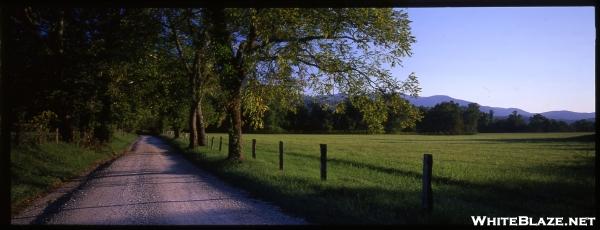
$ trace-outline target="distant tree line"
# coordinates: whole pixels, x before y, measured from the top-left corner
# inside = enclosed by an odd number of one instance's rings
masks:
[[[461,107],[459,104],[452,102],[443,102],[431,108],[419,107],[424,114],[424,118],[417,125],[417,131],[422,133],[443,134],[472,134],[478,132],[478,123],[480,116],[479,105],[472,103],[465,107]]]
[[[494,117],[494,111],[481,112],[479,104],[473,103],[462,106],[452,101],[437,104],[433,108],[417,107],[417,116],[405,116],[403,112],[395,111],[392,107],[385,108],[388,115],[386,120],[382,122],[382,128],[379,133],[415,132],[427,134],[467,134],[505,132],[593,132],[595,128],[595,121],[579,120],[573,123],[547,118],[539,113],[527,118],[519,114],[515,111],[507,117]],[[243,127],[249,132],[287,133],[370,133],[361,111],[351,104],[349,99],[346,99],[336,105],[331,105],[325,102],[311,101],[297,105],[291,112],[275,103],[271,103],[263,121],[264,127],[260,129],[253,129],[248,124]],[[209,126],[210,131],[219,131],[218,127]],[[419,117],[415,122],[409,122],[413,117]]]
[[[415,126],[422,116],[418,108],[412,105],[407,101],[397,96],[388,95],[387,98],[381,107],[386,115],[379,120],[371,120],[369,116],[365,116],[365,112],[352,103],[351,99],[347,98],[336,104],[331,104],[314,100],[307,100],[302,103],[295,104],[292,108],[286,108],[279,103],[274,101],[269,104],[262,121],[263,126],[260,128],[255,128],[248,122],[244,122],[243,128],[244,132],[283,133],[361,133],[365,134],[380,133],[394,133],[406,131],[415,131]],[[223,131],[227,128],[220,123],[210,123],[207,128],[208,132]],[[396,102],[391,103],[390,100],[398,100],[399,106],[395,106]]]
[[[490,110],[488,113],[479,111],[479,105],[472,103],[465,107],[461,106],[457,103],[451,101],[441,103],[431,108],[419,107],[424,114],[424,118],[417,125],[417,131],[424,133],[449,134],[471,134],[479,132],[484,133],[519,132],[594,132],[595,122],[587,120],[579,120],[570,124],[564,121],[547,118],[540,114],[536,114],[530,117],[526,118],[514,111],[506,118],[494,117],[494,111]]]
[[[582,119],[569,124],[565,121],[552,119],[547,118],[540,114],[536,114],[528,118],[527,121],[519,114],[515,111],[506,118],[502,119],[498,118],[494,119],[492,110],[490,113],[481,113],[481,120],[479,128],[480,132],[591,132],[595,131],[595,122],[593,121]]]
[[[479,132],[483,133],[490,132],[589,132],[595,131],[595,122],[583,119],[570,124],[564,121],[547,118],[540,114],[536,114],[530,117],[526,118],[514,111],[506,118],[494,117],[493,109],[487,112],[480,112],[479,107],[476,103],[472,103],[465,107],[461,106],[457,103],[451,101],[441,103],[431,108],[419,107],[424,114],[424,118],[417,125],[417,131],[424,133],[451,134],[471,134]]]

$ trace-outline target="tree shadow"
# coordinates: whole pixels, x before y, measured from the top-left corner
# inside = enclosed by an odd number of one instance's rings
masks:
[[[594,175],[595,165],[594,156],[578,159],[575,165],[558,165],[554,166],[538,165],[526,168],[527,174],[548,175],[564,174],[559,172],[570,173],[565,178],[549,181],[533,181],[526,178],[515,178],[510,181],[498,180],[481,183],[477,183],[438,175],[434,175],[432,179],[433,186],[444,189],[444,194],[437,196],[447,199],[458,199],[478,205],[489,206],[489,210],[504,210],[505,214],[515,214],[505,210],[525,210],[530,213],[538,213],[541,217],[545,214],[575,213],[589,215],[594,213],[595,201],[593,194],[595,185],[587,186],[577,182],[572,178],[584,179]],[[327,159],[333,164],[343,165],[351,167],[362,168],[379,172],[417,179],[423,178],[421,173],[394,168],[389,168],[358,162],[340,159]],[[560,204],[560,210],[539,210],[546,204]],[[319,157],[293,153],[285,153],[294,156],[319,160]],[[541,205],[523,206],[524,203],[536,203]],[[438,220],[442,221],[448,217],[440,216]],[[573,199],[574,194],[577,198]],[[581,199],[583,202],[576,201]],[[571,207],[579,207],[574,209]]]
[[[291,176],[282,174],[281,178],[285,183],[275,183],[269,179],[258,180],[246,172],[226,169],[233,163],[224,159],[218,160],[211,159],[210,162],[200,160],[200,165],[213,172],[221,179],[246,189],[253,196],[279,204],[286,211],[301,216],[305,216],[310,222],[329,224],[374,224],[455,223],[471,224],[469,215],[496,214],[512,215],[565,216],[572,214],[587,216],[595,213],[595,200],[593,196],[595,185],[587,186],[569,180],[557,179],[548,181],[531,179],[524,177],[507,180],[494,180],[483,183],[461,180],[434,174],[432,181],[434,188],[434,203],[439,204],[431,215],[425,215],[420,210],[420,188],[412,188],[391,190],[380,187],[350,187],[331,184],[322,181]],[[556,175],[558,171],[573,172],[582,178],[589,178],[595,170],[594,157],[578,159],[582,165],[548,167],[544,165],[537,165],[523,169],[526,174],[532,173],[540,175]],[[421,173],[402,169],[385,167],[343,159],[331,158],[328,163],[344,166],[362,168],[383,173],[418,179],[422,177]],[[319,161],[321,157],[288,152],[287,155]]]

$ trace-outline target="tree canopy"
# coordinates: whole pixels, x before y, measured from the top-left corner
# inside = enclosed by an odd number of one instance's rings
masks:
[[[411,55],[410,44],[415,41],[410,32],[409,22],[407,14],[401,10],[387,9],[365,9],[353,8],[349,9],[208,9],[207,13],[214,23],[211,30],[212,47],[216,55],[214,69],[220,79],[223,94],[227,102],[225,106],[228,115],[230,144],[229,153],[230,158],[242,159],[241,141],[242,112],[254,126],[262,127],[261,118],[268,109],[268,102],[273,96],[287,107],[297,100],[306,87],[319,94],[330,94],[337,92],[349,95],[353,104],[359,109],[368,128],[373,132],[381,132],[387,118],[386,103],[399,107],[399,100],[386,100],[385,95],[402,93],[415,95],[419,93],[418,81],[414,75],[409,76],[405,82],[398,81],[384,65],[394,66],[401,64],[402,58]]]
[[[190,148],[205,144],[204,127],[227,127],[230,140],[229,156],[233,159],[243,159],[241,140],[243,127],[260,129],[277,122],[289,127],[296,123],[276,115],[282,114],[289,118],[306,112],[321,113],[335,120],[325,125],[316,120],[302,125],[349,129],[362,128],[371,133],[413,128],[421,116],[420,111],[403,99],[401,95],[417,96],[420,90],[416,75],[394,76],[389,68],[400,65],[403,59],[411,55],[411,44],[415,42],[410,30],[410,21],[405,10],[376,8],[330,8],[224,9],[213,8],[197,9],[134,9],[124,8],[86,9],[64,8],[59,9],[26,7],[17,9],[9,17],[11,25],[9,33],[14,39],[7,50],[14,59],[10,62],[11,96],[18,98],[13,109],[14,130],[18,132],[38,116],[53,117],[45,126],[59,128],[63,141],[103,142],[109,139],[114,129],[133,131],[158,132],[167,129],[190,132]],[[330,108],[315,104],[310,108],[302,107],[306,92],[316,95],[342,94],[347,96],[345,102]],[[265,118],[272,118],[266,125]]]

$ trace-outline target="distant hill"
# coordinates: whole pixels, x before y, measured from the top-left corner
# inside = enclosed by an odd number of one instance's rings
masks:
[[[424,97],[420,97],[416,98],[405,96],[404,98],[406,99],[414,105],[419,106],[432,107],[441,102],[453,101],[457,103],[462,106],[466,106],[472,102],[454,98],[444,95],[433,95],[435,96]],[[569,111],[565,110],[555,111],[544,112],[540,114],[550,119],[562,120],[566,121],[571,122],[578,120],[585,119],[595,120],[595,112],[589,113],[582,113]],[[518,111],[516,112],[524,117],[531,117],[536,113],[531,113],[521,109],[517,108],[504,108],[498,107],[484,106],[480,105],[480,111],[485,112],[494,111],[494,117],[506,117],[510,115],[513,111]]]
[[[542,113],[542,115],[548,118],[555,119],[579,120],[584,119],[595,120],[595,113],[581,113],[563,110],[559,111],[551,111]]]
[[[402,96],[412,104],[416,106],[432,107],[442,102],[454,101],[461,106],[466,106],[472,102],[460,99],[453,98],[445,95],[433,95],[435,96],[421,97],[416,98],[408,96]],[[562,120],[568,122],[572,122],[583,119],[595,120],[595,112],[589,113],[584,113],[563,110],[559,111],[547,111],[540,114],[550,119]],[[509,116],[514,111],[526,118],[533,116],[534,114],[518,108],[507,108],[486,106],[480,105],[480,111],[485,112],[494,111],[494,116],[500,118]],[[305,96],[305,102],[312,101],[317,101],[321,103],[326,103],[330,105],[334,105],[340,102],[346,98],[346,96],[342,94],[333,94],[335,95],[323,96]]]
[[[467,106],[471,102],[459,99],[454,98],[444,95],[433,95],[435,96],[423,97],[418,97],[416,98],[408,96],[404,96],[405,100],[406,99],[414,105],[419,106],[432,107],[439,103],[444,102],[453,101],[457,103],[461,106]]]

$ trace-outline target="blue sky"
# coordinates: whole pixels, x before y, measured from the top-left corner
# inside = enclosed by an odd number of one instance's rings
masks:
[[[593,7],[548,7],[500,8],[407,8],[413,33],[417,41],[413,46],[413,56],[405,59],[403,66],[392,71],[400,79],[405,79],[410,72],[415,72],[419,79],[422,89],[421,96],[444,95],[475,102],[481,105],[500,107],[515,107],[531,112],[542,112],[556,110],[569,110],[579,112],[595,112],[594,45],[595,32]]]

